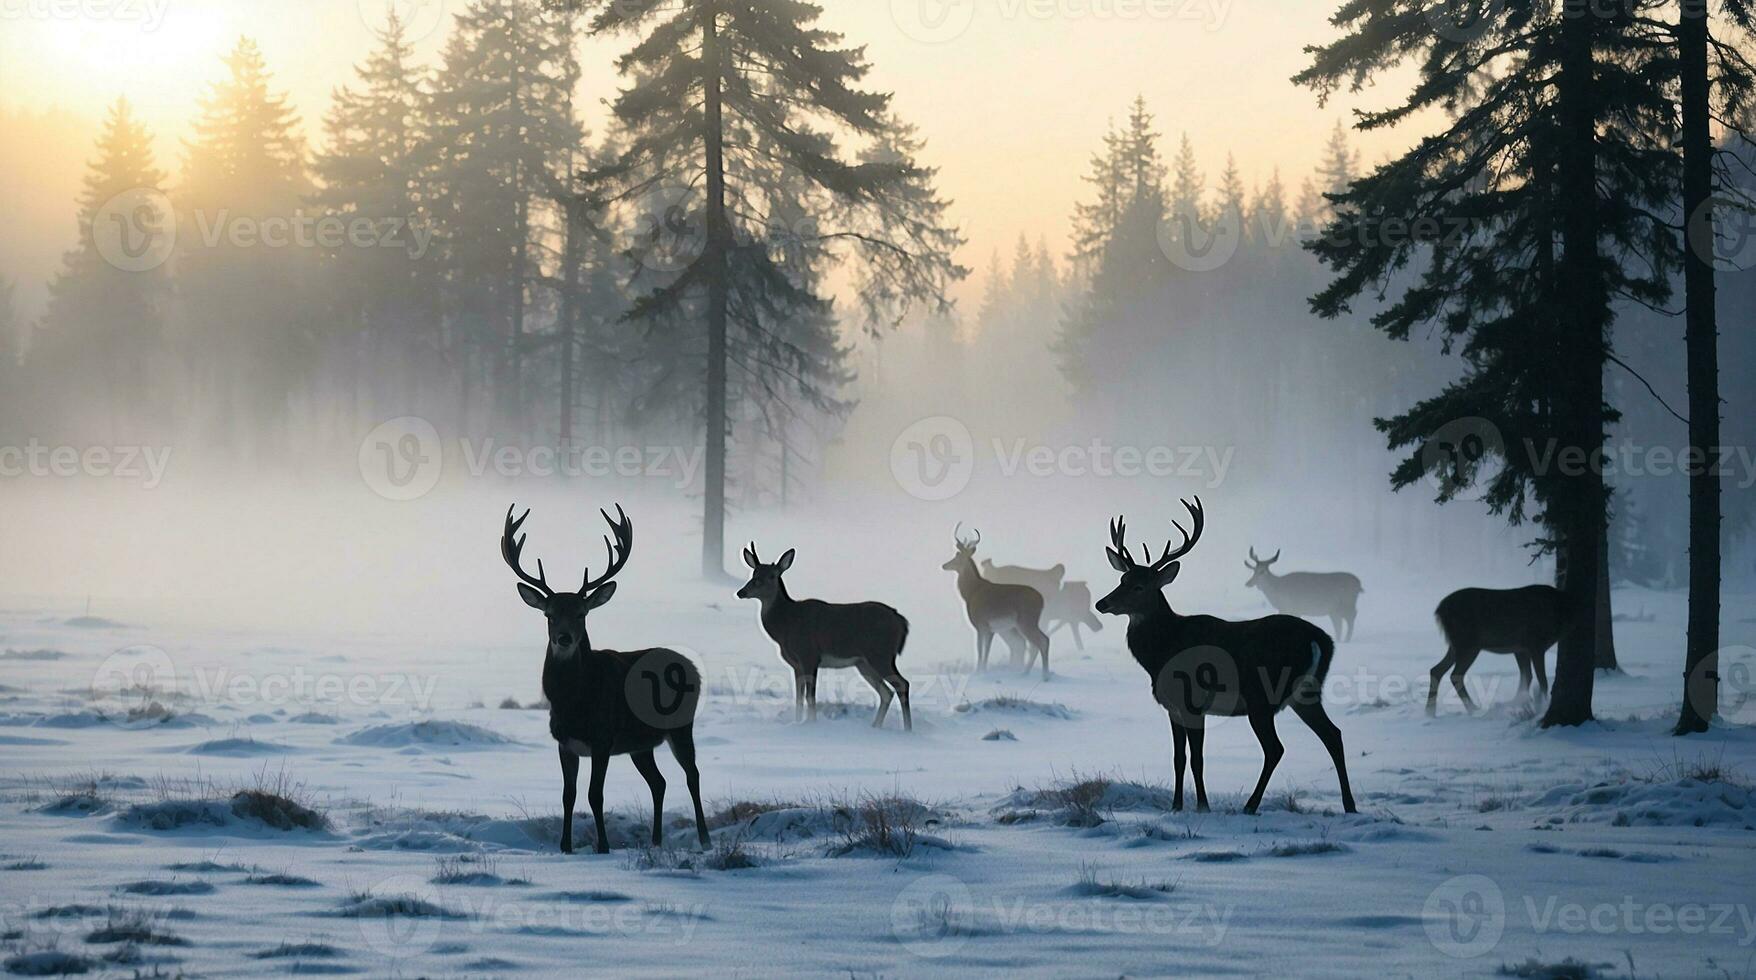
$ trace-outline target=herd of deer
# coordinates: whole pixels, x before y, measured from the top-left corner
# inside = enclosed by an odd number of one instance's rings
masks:
[[[975,561],[981,534],[954,533],[955,552],[941,568],[952,571],[977,641],[977,669],[986,669],[993,637],[1002,636],[1027,674],[1040,659],[1042,676],[1048,679],[1050,632],[1066,624],[1082,649],[1079,627],[1102,630],[1092,611],[1127,618],[1127,648],[1151,680],[1154,698],[1169,715],[1174,745],[1174,809],[1183,810],[1185,764],[1193,775],[1198,810],[1209,809],[1204,779],[1205,718],[1247,717],[1264,753],[1263,768],[1243,812],[1255,814],[1283,751],[1274,718],[1288,707],[1319,737],[1334,762],[1345,811],[1355,813],[1341,733],[1324,709],[1321,692],[1335,654],[1335,638],[1300,616],[1328,616],[1338,638],[1352,639],[1360,581],[1347,573],[1273,573],[1279,554],[1263,560],[1250,550],[1248,585],[1260,589],[1278,614],[1245,622],[1178,613],[1163,595],[1204,531],[1204,511],[1198,498],[1185,504],[1192,527],[1173,521],[1183,540],[1142,565],[1126,545],[1124,520],[1111,521],[1107,559],[1120,578],[1117,587],[1094,603],[1086,583],[1064,580],[1065,569],[1035,570]],[[687,777],[701,846],[709,846],[692,731],[702,681],[696,665],[672,650],[614,651],[593,647],[586,633],[586,615],[612,598],[633,545],[632,523],[619,506],[606,537],[607,569],[571,594],[550,588],[540,559],[534,577],[522,567],[524,516],[507,513],[501,540],[502,557],[518,577],[520,597],[547,617],[548,639],[542,682],[563,774],[561,851],[570,853],[580,757],[591,759],[588,792],[599,854],[608,852],[602,803],[605,772],[612,756],[627,754],[652,791],[652,844],[661,844],[665,783],[652,754],[661,742],[668,744]],[[760,601],[762,625],[795,675],[795,720],[816,719],[816,678],[821,669],[855,668],[879,695],[873,727],[882,727],[893,700],[898,701],[904,730],[913,730],[908,685],[896,666],[910,631],[907,619],[882,603],[837,604],[791,597],[782,578],[796,560],[793,549],[766,564],[751,543],[742,554],[752,574],[737,596]],[[1465,589],[1448,596],[1435,611],[1448,651],[1432,670],[1426,713],[1434,715],[1439,684],[1447,672],[1467,710],[1476,709],[1462,679],[1481,651],[1511,654],[1517,659],[1524,696],[1533,670],[1545,697],[1549,688],[1542,656],[1557,642],[1565,619],[1560,591],[1546,585],[1510,590]]]

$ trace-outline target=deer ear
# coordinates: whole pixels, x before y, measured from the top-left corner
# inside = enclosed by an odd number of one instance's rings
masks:
[[[519,594],[526,604],[536,609],[546,611],[547,601],[545,596],[538,590],[528,585],[521,583],[516,586]]]
[[[756,569],[759,563],[755,555],[751,549],[747,548],[743,551],[743,558],[747,565],[752,569]]]
[[[1158,586],[1162,588],[1172,583],[1177,577],[1180,572],[1180,562],[1174,562],[1159,571],[1157,581]]]
[[[782,555],[777,565],[778,571],[784,573],[790,568],[794,561],[795,557],[795,549],[790,549]]]
[[[1128,571],[1128,564],[1117,551],[1113,548],[1106,547],[1106,554],[1110,564],[1115,571],[1124,573]]]
[[[612,581],[600,587],[586,598],[585,607],[587,611],[597,608],[608,602],[615,594],[617,587],[617,583]]]

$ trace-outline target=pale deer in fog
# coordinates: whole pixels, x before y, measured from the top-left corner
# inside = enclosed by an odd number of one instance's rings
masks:
[[[1316,573],[1298,572],[1276,575],[1271,569],[1281,556],[1280,550],[1267,560],[1259,558],[1252,547],[1245,563],[1252,573],[1245,586],[1258,588],[1276,611],[1284,614],[1309,617],[1324,616],[1331,620],[1333,634],[1337,641],[1353,639],[1357,600],[1363,589],[1359,579],[1350,573]]]
[[[1017,566],[1000,566],[985,558],[981,563],[985,579],[998,583],[1030,586],[1044,596],[1045,606],[1043,620],[1050,637],[1065,625],[1071,630],[1077,649],[1084,650],[1081,626],[1096,632],[1103,630],[1103,624],[1094,613],[1090,588],[1084,581],[1064,581],[1065,566],[1059,564],[1050,569],[1043,570]]]
[[[1049,637],[1041,627],[1045,601],[1042,594],[1027,586],[1001,584],[985,580],[973,557],[981,539],[979,530],[970,538],[963,537],[960,524],[954,534],[955,553],[941,568],[956,572],[958,589],[977,640],[977,669],[985,671],[994,635],[999,634],[1029,650],[1024,669],[1028,672],[1039,656],[1042,662],[1042,675],[1045,680],[1049,677]]]
[[[1482,651],[1514,655],[1520,674],[1519,698],[1527,696],[1533,671],[1538,682],[1541,697],[1547,698],[1549,685],[1544,659],[1547,650],[1558,642],[1566,624],[1564,593],[1552,586],[1536,585],[1506,590],[1471,588],[1452,593],[1439,604],[1434,615],[1449,645],[1444,658],[1431,669],[1426,715],[1435,716],[1439,684],[1449,669],[1452,683],[1467,711],[1474,712],[1477,707],[1465,688],[1464,677]]]

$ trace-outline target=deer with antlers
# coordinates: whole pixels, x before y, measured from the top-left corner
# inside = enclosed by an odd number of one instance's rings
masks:
[[[1176,776],[1173,809],[1183,809],[1184,763],[1191,762],[1199,811],[1209,809],[1204,784],[1204,725],[1209,716],[1247,717],[1262,747],[1265,765],[1243,812],[1254,815],[1284,750],[1275,730],[1275,715],[1289,705],[1324,744],[1336,767],[1345,811],[1357,812],[1347,774],[1341,733],[1323,710],[1321,688],[1334,656],[1334,644],[1328,635],[1307,621],[1283,614],[1240,623],[1203,615],[1185,616],[1172,609],[1162,592],[1180,573],[1180,560],[1194,550],[1204,530],[1204,512],[1198,497],[1183,504],[1192,519],[1192,531],[1173,521],[1184,541],[1174,549],[1169,542],[1156,562],[1138,564],[1127,547],[1125,519],[1111,521],[1108,562],[1122,576],[1117,588],[1097,602],[1098,612],[1127,617],[1127,641],[1131,654],[1152,679],[1155,697],[1167,710],[1172,728]]]
[[[1346,639],[1352,641],[1359,595],[1364,591],[1359,578],[1349,573],[1325,573],[1295,572],[1276,575],[1271,568],[1282,557],[1279,549],[1271,558],[1261,559],[1251,547],[1245,566],[1253,573],[1245,585],[1260,590],[1277,612],[1299,616],[1324,616],[1330,618],[1336,640]]]
[[[610,601],[618,587],[614,579],[627,563],[633,544],[632,524],[619,505],[615,519],[600,510],[615,539],[605,536],[608,568],[594,579],[587,568],[581,589],[569,594],[549,588],[540,558],[536,576],[521,568],[525,536],[518,533],[530,511],[514,520],[512,508],[507,513],[501,541],[501,556],[518,578],[517,592],[528,605],[546,614],[548,637],[541,688],[550,706],[550,732],[557,742],[563,777],[561,852],[572,854],[572,830],[580,757],[591,759],[588,801],[593,813],[597,854],[609,852],[603,809],[603,782],[611,756],[627,755],[648,784],[652,795],[652,844],[661,844],[665,783],[652,752],[663,741],[683,769],[693,802],[699,842],[704,848],[710,845],[702,804],[692,729],[702,681],[695,664],[673,650],[659,649],[625,652],[593,648],[586,631],[586,614]]]
[[[977,633],[977,670],[986,670],[993,637],[1001,634],[1015,650],[1022,648],[1030,651],[1024,665],[1027,674],[1037,658],[1041,658],[1043,680],[1049,677],[1049,638],[1041,626],[1045,602],[1043,595],[1029,586],[1000,584],[984,579],[973,557],[981,539],[979,530],[970,538],[963,537],[960,523],[954,533],[955,553],[941,568],[957,573],[957,589],[964,602],[969,620]]]
[[[756,598],[761,603],[761,622],[795,675],[795,721],[802,720],[808,702],[809,720],[816,721],[816,686],[819,669],[855,668],[878,694],[879,703],[872,727],[881,728],[894,695],[900,702],[904,731],[913,731],[908,682],[901,676],[896,664],[908,637],[909,623],[898,611],[881,603],[834,604],[811,599],[794,600],[781,577],[794,563],[796,551],[789,549],[773,564],[761,562],[753,542],[742,553],[752,577],[737,593],[739,598]]]

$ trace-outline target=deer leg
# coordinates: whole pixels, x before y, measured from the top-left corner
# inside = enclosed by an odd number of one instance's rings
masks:
[[[1514,654],[1520,677],[1518,692],[1518,699],[1524,700],[1528,695],[1532,674],[1532,667],[1528,654],[1520,650]]]
[[[1332,626],[1332,635],[1337,642],[1341,642],[1344,638],[1344,618],[1339,613],[1330,615]]]
[[[704,849],[711,845],[700,792],[700,779],[696,761],[696,752],[691,728],[682,728],[673,731],[666,736],[672,752],[684,771],[688,788],[691,795],[698,831],[698,840]]]
[[[1079,622],[1074,622],[1070,624],[1072,634],[1076,645],[1076,649],[1080,651],[1084,650],[1083,640],[1080,631]]]
[[[1184,809],[1184,771],[1186,763],[1187,732],[1173,717],[1171,723],[1174,746],[1175,788],[1172,811],[1179,812]]]
[[[1049,656],[1050,638],[1038,626],[1024,627],[1028,631],[1026,634],[1030,641],[1034,644],[1042,662],[1042,678],[1046,681],[1049,677]],[[1031,664],[1027,660],[1026,671],[1027,673]]]
[[[1340,731],[1329,717],[1322,703],[1316,700],[1296,699],[1292,702],[1293,710],[1321,740],[1329,753],[1337,772],[1345,812],[1353,814],[1357,811],[1346,769],[1344,747]]]
[[[893,695],[892,691],[886,684],[881,673],[868,662],[860,662],[857,666],[859,673],[875,691],[879,699],[879,704],[871,727],[881,728],[888,711]]]
[[[1549,693],[1549,683],[1544,658],[1547,649],[1534,651],[1531,657],[1531,662],[1538,684],[1541,697],[1546,701]]]
[[[978,671],[986,671],[994,633],[988,630],[979,630],[977,632],[977,665]]]
[[[1257,785],[1244,810],[1245,814],[1255,815],[1258,811],[1261,800],[1272,775],[1284,753],[1284,747],[1278,737],[1272,711],[1265,710],[1249,713],[1249,721],[1262,746],[1264,757],[1264,765]]]
[[[808,716],[808,720],[815,722],[817,718],[817,701],[816,692],[818,676],[818,667],[813,665],[805,675],[804,685]]]
[[[1190,753],[1189,759],[1197,796],[1197,811],[1205,813],[1209,808],[1204,779],[1204,743],[1205,731],[1202,725],[1184,726]]]
[[[910,683],[896,671],[893,664],[891,673],[887,680],[889,684],[897,693],[903,718],[904,730],[912,733],[912,718],[910,704]]]
[[[1465,684],[1465,676],[1468,670],[1480,654],[1480,648],[1460,651],[1454,668],[1451,675],[1451,682],[1468,712],[1472,714],[1476,713],[1477,707],[1467,690]]]
[[[662,842],[662,821],[663,805],[666,783],[655,762],[653,754],[650,750],[643,752],[630,754],[630,758],[637,770],[648,783],[653,802],[652,845],[659,846]]]
[[[1445,675],[1456,663],[1458,654],[1457,647],[1448,647],[1447,652],[1440,662],[1433,667],[1430,672],[1430,686],[1426,709],[1427,716],[1433,718],[1436,714],[1436,703],[1439,686],[1442,679]]]
[[[607,752],[597,750],[595,746],[591,761],[590,781],[588,787],[588,801],[593,812],[595,832],[597,837],[595,850],[599,855],[608,853],[609,849],[603,811],[603,787],[610,756]]]
[[[573,816],[577,793],[577,781],[580,757],[562,745],[559,749],[559,756],[563,777],[562,803],[564,809],[560,848],[564,854],[573,854],[572,835]]]

